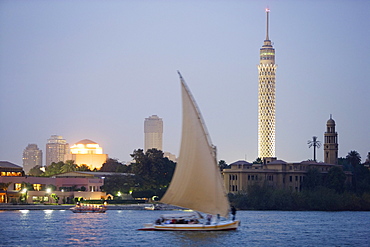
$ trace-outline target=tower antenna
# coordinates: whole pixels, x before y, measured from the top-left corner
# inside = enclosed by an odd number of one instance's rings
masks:
[[[266,40],[269,40],[269,15],[270,9],[268,8],[265,9],[266,13],[266,17],[267,19],[266,26]]]

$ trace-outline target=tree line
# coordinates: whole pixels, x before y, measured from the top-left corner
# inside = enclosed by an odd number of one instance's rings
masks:
[[[114,175],[106,176],[104,180],[104,184],[101,189],[109,194],[116,195],[120,192],[122,194],[132,194],[133,197],[138,198],[150,198],[154,196],[162,196],[166,190],[172,178],[176,163],[165,157],[162,151],[155,149],[150,149],[145,152],[141,149],[132,151],[134,152],[130,155],[133,159],[133,163],[129,165],[123,164],[116,159],[109,159],[104,163],[100,169],[90,170],[88,166],[84,165],[77,165],[71,160],[64,162],[54,162],[50,165],[45,167],[45,171],[40,170],[41,167],[37,166],[30,170],[29,175],[36,176],[48,177],[63,173],[75,171],[85,171],[106,172],[117,173]]]

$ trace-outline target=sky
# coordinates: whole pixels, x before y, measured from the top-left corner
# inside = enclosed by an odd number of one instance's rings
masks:
[[[123,162],[130,161],[132,151],[144,147],[144,119],[157,114],[164,122],[163,150],[178,155],[181,136],[181,92],[177,69],[181,72],[199,106],[212,140],[218,151],[218,158],[229,164],[238,160],[254,161],[258,154],[258,76],[259,52],[266,35],[266,7],[270,8],[269,37],[276,51],[276,157],[291,163],[313,158],[313,151],[306,142],[316,136],[323,142],[326,123],[331,114],[336,123],[339,143],[339,157],[345,157],[352,149],[360,153],[363,162],[370,151],[370,51],[369,46],[370,1],[362,0],[291,1],[277,0],[183,0],[121,1],[45,0],[1,0],[0,5],[0,160],[22,165],[22,153],[28,144],[35,143],[44,153],[47,140],[52,135],[61,135],[71,145],[83,139],[90,139],[100,144],[106,154]],[[323,147],[317,150],[317,161],[323,161]]]

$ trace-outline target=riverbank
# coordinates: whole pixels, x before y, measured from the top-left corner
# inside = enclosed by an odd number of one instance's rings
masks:
[[[54,205],[45,204],[47,205],[41,204],[21,204],[17,205],[9,204],[0,204],[0,211],[3,210],[67,210],[75,205],[72,204]],[[107,204],[108,210],[145,210],[145,207],[151,206],[153,204],[129,204],[115,205],[111,205]],[[182,209],[176,206],[161,204],[161,208],[164,210],[173,210]]]

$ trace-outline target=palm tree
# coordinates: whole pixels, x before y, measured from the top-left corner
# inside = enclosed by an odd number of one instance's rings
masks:
[[[358,183],[361,179],[361,165],[360,167],[361,161],[361,157],[359,153],[357,151],[353,150],[351,151],[350,151],[346,157],[349,163],[352,168],[353,178],[352,182],[355,190],[356,191],[358,192]]]
[[[359,153],[357,151],[353,150],[354,151],[350,151],[346,157],[350,164],[355,167],[356,166],[360,164],[361,164],[361,157]]]
[[[73,160],[67,160],[61,168],[60,172],[62,173],[73,172],[71,171],[76,171],[77,167],[78,167],[76,163],[75,165]]]
[[[320,148],[321,144],[321,142],[317,140],[317,138],[318,137],[314,136],[312,138],[312,142],[310,139],[307,144],[309,145],[309,148],[313,146],[314,150],[314,159],[312,160],[316,161],[316,147],[319,148]]]

